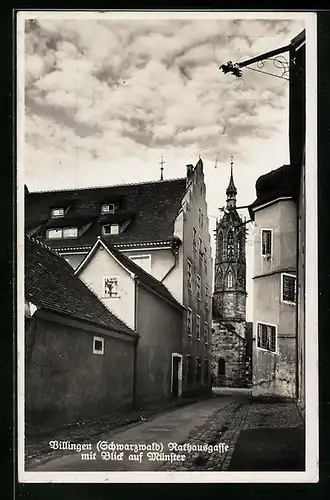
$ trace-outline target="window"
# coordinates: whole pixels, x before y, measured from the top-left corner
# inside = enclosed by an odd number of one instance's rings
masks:
[[[201,382],[201,367],[202,369],[201,363],[201,359],[200,357],[196,357],[196,381],[197,383]]]
[[[197,298],[199,300],[201,300],[201,277],[198,275],[197,274],[196,281]]]
[[[56,228],[58,229],[49,229],[47,232],[47,238],[52,239],[60,239],[62,238],[62,234],[63,232],[61,228]]]
[[[204,340],[205,344],[208,344],[208,324],[205,320],[204,327]]]
[[[134,256],[130,256],[129,258],[135,263],[147,272],[150,273],[151,271],[151,255],[138,255]]]
[[[78,237],[78,231],[77,227],[70,227],[68,228],[64,228],[63,231],[63,238],[74,238]]]
[[[200,340],[200,316],[198,315],[196,315],[196,334],[197,340],[201,341]]]
[[[49,229],[47,232],[47,238],[50,239],[72,238],[77,238],[78,236],[78,228],[76,227],[68,227],[66,228],[57,228]]]
[[[104,339],[101,337],[94,336],[93,341],[93,354],[104,354]]]
[[[209,378],[209,362],[206,358],[204,361],[204,382],[207,383]]]
[[[52,208],[51,215],[53,217],[63,217],[64,215],[64,208],[54,208],[53,210]]]
[[[283,274],[281,275],[282,285],[281,287],[282,291],[282,300],[283,302],[287,302],[291,304],[295,304],[296,302],[296,277],[293,275],[287,274]]]
[[[199,237],[199,253],[202,258],[203,255],[203,243],[202,238]]]
[[[205,307],[206,315],[209,308],[209,296],[208,292],[209,288],[208,285],[205,285]]]
[[[118,282],[118,278],[116,277],[104,277],[103,292],[103,297],[106,298],[118,298],[119,296]]]
[[[187,355],[187,380],[188,384],[192,383],[194,378],[194,371],[193,362],[193,358],[191,355]]]
[[[114,213],[115,211],[115,206],[112,202],[112,204],[103,204],[101,207],[101,212],[104,213]]]
[[[207,264],[208,266],[207,261],[207,249],[208,248],[204,247],[204,264],[206,272],[207,270]]]
[[[187,260],[187,273],[188,289],[192,290],[192,265],[190,260]]]
[[[257,323],[257,347],[260,348],[265,349],[272,352],[276,352],[276,326],[262,323]]]
[[[197,249],[197,240],[196,242],[197,235],[197,231],[195,227],[193,227],[193,242],[192,240],[193,248],[196,249]]]
[[[203,228],[203,213],[201,209],[199,209],[199,224],[200,228]]]
[[[104,225],[103,228],[103,233],[106,235],[110,235],[108,234],[114,235],[119,234],[119,225],[117,224],[112,224],[110,225]]]
[[[262,256],[269,257],[271,256],[272,252],[272,230],[268,229],[263,229],[261,230],[262,250]]]
[[[229,271],[227,277],[227,286],[228,288],[232,288],[233,284],[233,276],[231,271]]]
[[[187,331],[189,336],[193,335],[192,334],[192,312],[191,308],[188,308],[187,311]]]

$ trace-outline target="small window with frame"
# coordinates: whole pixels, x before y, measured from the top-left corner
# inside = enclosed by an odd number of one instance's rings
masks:
[[[106,235],[118,235],[119,233],[119,225],[117,224],[108,224],[103,226],[103,234]]]
[[[188,336],[192,336],[192,312],[191,308],[188,307],[187,312],[187,328]]]
[[[101,213],[114,213],[116,209],[116,207],[114,203],[104,203],[106,204],[102,204],[101,209]]]
[[[64,208],[53,208],[51,211],[51,217],[55,218],[58,217],[64,217],[65,212]]]
[[[201,277],[202,276],[198,275],[196,277],[196,289],[197,299],[200,300],[201,300]]]
[[[192,290],[192,264],[190,260],[187,260],[187,275],[188,289],[191,290]]]
[[[48,229],[46,234],[48,239],[59,239],[63,238],[63,232],[62,228],[54,228],[52,229]]]
[[[193,225],[192,232],[192,245],[195,250],[197,249],[197,230]]]
[[[200,324],[200,317],[197,313],[196,318],[196,337],[199,342],[200,340],[200,332],[201,334],[200,329],[201,331]]]
[[[257,347],[271,352],[276,353],[276,347],[277,327],[274,325],[263,323],[257,322]]]
[[[262,242],[261,249],[261,253],[263,257],[270,258],[272,254],[272,229],[261,229],[261,244]]]
[[[282,273],[281,276],[281,295],[282,301],[291,305],[295,305],[296,303],[296,276],[291,274]]]
[[[97,354],[102,355],[104,354],[104,338],[96,336],[94,336],[93,341],[93,354]]]

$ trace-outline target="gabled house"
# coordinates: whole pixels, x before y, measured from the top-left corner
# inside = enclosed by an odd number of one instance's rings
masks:
[[[75,275],[96,293],[105,306],[112,311],[139,335],[136,358],[136,378],[135,385],[136,403],[140,404],[158,399],[180,396],[182,392],[182,329],[184,317],[184,307],[177,301],[163,284],[117,249],[109,244],[99,237],[88,254],[75,271]]]
[[[74,274],[74,270],[58,253],[41,242],[26,236],[25,242],[25,399],[26,431],[45,429],[50,429],[92,417],[108,414],[130,407],[133,403],[136,344],[139,338],[136,332],[111,312],[83,282]]]
[[[76,270],[90,251],[98,237],[122,252],[165,286],[176,300],[186,308],[186,317],[181,329],[182,337],[182,378],[183,394],[210,391],[211,333],[212,312],[211,307],[212,283],[212,260],[203,166],[201,158],[195,166],[187,165],[185,178],[102,187],[43,192],[31,192],[26,194],[26,231],[31,235],[40,239],[57,250]]]

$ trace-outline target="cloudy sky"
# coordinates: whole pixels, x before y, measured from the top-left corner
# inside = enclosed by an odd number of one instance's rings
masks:
[[[262,174],[288,162],[288,81],[245,69],[242,78],[222,74],[218,66],[229,61],[241,61],[286,44],[305,27],[302,20],[280,19],[245,19],[203,18],[199,13],[193,18],[169,19],[167,14],[158,14],[158,18],[116,19],[115,15],[95,18],[78,15],[73,20],[63,13],[55,19],[46,14],[25,21],[25,118],[24,122],[25,142],[24,159],[25,181],[31,191],[90,186],[159,179],[161,155],[164,159],[164,177],[169,178],[185,176],[185,164],[196,163],[200,154],[204,163],[211,228],[213,232],[218,209],[225,201],[225,189],[228,183],[230,156],[234,155],[234,171],[239,206],[251,203],[255,196],[255,181]],[[268,66],[263,69],[281,75],[281,70]],[[251,264],[247,277],[253,272]],[[248,258],[252,252],[248,245]]]

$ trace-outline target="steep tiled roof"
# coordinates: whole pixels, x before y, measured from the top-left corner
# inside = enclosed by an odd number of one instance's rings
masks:
[[[174,305],[183,308],[183,306],[176,300],[163,283],[162,283],[144,270],[128,257],[119,250],[105,241],[104,239],[99,238],[96,244],[104,245],[115,258],[129,271],[134,274],[141,283],[161,296],[166,299]],[[89,259],[88,254],[85,259],[86,263]],[[79,266],[76,271],[79,275],[80,270]],[[91,252],[95,251],[96,247],[93,246]],[[84,267],[84,260],[81,265],[81,268]]]
[[[106,241],[113,244],[120,243],[132,243],[162,241],[167,241],[173,236],[174,222],[180,209],[181,201],[186,189],[186,178],[179,179],[102,187],[57,191],[35,192],[26,194],[26,228],[28,232],[41,224],[44,229],[53,225],[50,217],[52,208],[69,208],[61,223],[58,219],[53,219],[54,225],[66,223],[67,218],[67,225],[83,225],[87,218],[91,223],[78,239],[47,240],[48,245],[55,248],[92,246],[96,239],[101,233],[101,227],[105,220],[128,224],[124,231],[119,235],[108,235],[103,237]],[[101,204],[115,202],[119,205],[115,214],[107,217],[101,214]]]
[[[62,314],[100,326],[127,333],[136,335],[128,326],[111,313],[90,289],[75,275],[72,267],[59,255],[51,249],[30,237],[25,236],[25,298],[40,308]]]

